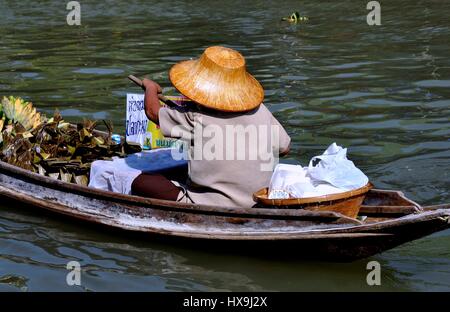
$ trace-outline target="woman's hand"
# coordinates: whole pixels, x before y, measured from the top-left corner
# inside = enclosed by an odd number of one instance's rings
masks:
[[[142,81],[142,86],[144,90],[153,91],[156,93],[161,93],[162,91],[162,89],[159,84],[152,80],[145,78]]]

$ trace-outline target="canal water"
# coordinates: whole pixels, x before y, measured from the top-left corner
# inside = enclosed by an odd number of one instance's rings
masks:
[[[450,202],[450,73],[449,44],[450,32],[450,1],[381,1],[381,26],[369,26],[366,21],[366,1],[240,1],[236,0],[218,1],[195,0],[170,2],[135,0],[102,2],[90,0],[81,0],[81,26],[67,26],[66,0],[22,1],[0,0],[0,95],[17,95],[32,101],[42,111],[50,115],[56,107],[68,121],[76,121],[85,118],[113,120],[116,132],[124,132],[125,102],[126,93],[139,91],[125,77],[130,74],[149,77],[159,82],[168,94],[174,93],[167,76],[168,69],[178,61],[197,56],[209,45],[224,45],[237,49],[246,56],[248,69],[265,87],[265,103],[286,128],[293,140],[291,154],[282,161],[304,164],[334,141],[349,148],[349,156],[370,178],[377,187],[403,190],[407,196],[423,204]],[[0,290],[21,291],[53,290],[58,291],[95,291],[270,290],[278,291],[315,290],[333,291],[356,290],[378,291],[383,290],[450,290],[450,231],[445,231],[364,260],[351,263],[267,260],[262,258],[197,251],[91,227],[20,206],[1,202],[0,209]],[[66,284],[66,263],[73,259],[82,265],[81,287],[71,287]],[[381,264],[381,286],[367,286],[367,262],[373,260]],[[294,11],[309,17],[308,23],[292,25],[279,20]]]

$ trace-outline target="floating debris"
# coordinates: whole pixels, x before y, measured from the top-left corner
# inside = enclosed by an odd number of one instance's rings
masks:
[[[141,148],[139,144],[129,143],[117,143],[111,139],[113,128],[111,123],[103,121],[108,133],[101,133],[95,130],[99,122],[87,120],[74,126],[64,121],[57,110],[49,120],[37,113],[31,103],[25,102],[20,98],[6,97],[1,101],[0,112],[0,160],[19,167],[62,181],[84,185],[88,184],[91,163],[96,160],[107,160],[115,156],[124,157],[129,154],[140,152]]]
[[[25,277],[16,275],[12,275],[8,274],[9,275],[0,276],[0,284],[8,285],[19,289],[22,291],[27,291],[28,289],[27,283],[30,280]]]
[[[297,24],[299,22],[308,21],[309,19],[308,17],[304,16],[300,16],[299,12],[293,12],[290,16],[282,18],[283,21],[288,21],[288,22]]]

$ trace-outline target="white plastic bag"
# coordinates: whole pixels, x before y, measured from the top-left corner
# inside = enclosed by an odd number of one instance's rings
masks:
[[[369,181],[366,175],[361,170],[356,167],[352,161],[348,160],[346,156],[347,152],[347,149],[336,145],[336,143],[332,143],[322,155],[314,157],[311,160],[308,167],[308,174],[312,180],[324,182],[328,183],[345,191],[356,189],[365,186]]]
[[[368,179],[346,156],[347,150],[333,143],[327,149],[323,154],[312,158],[308,167],[303,167],[299,165],[278,164],[275,169],[270,182],[268,198],[273,199],[302,198],[319,196],[339,193],[362,187],[368,183]]]

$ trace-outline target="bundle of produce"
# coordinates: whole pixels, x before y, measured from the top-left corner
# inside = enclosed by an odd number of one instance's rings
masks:
[[[107,133],[102,133],[95,130],[99,123],[87,120],[74,126],[64,121],[57,110],[49,120],[37,113],[31,103],[26,102],[19,98],[6,97],[1,101],[0,112],[0,160],[19,167],[47,176],[67,182],[88,185],[90,166],[93,161],[110,159],[114,156],[123,157],[141,150],[139,145],[124,143],[118,144],[111,139],[113,129],[112,124],[103,121],[107,129]]]

